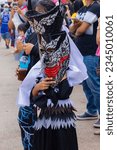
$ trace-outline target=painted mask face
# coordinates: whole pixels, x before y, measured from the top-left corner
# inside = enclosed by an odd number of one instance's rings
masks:
[[[55,47],[56,45],[56,44],[60,43],[59,49],[58,47],[54,52],[54,50],[50,52],[48,51],[45,52],[44,59],[45,70],[44,71],[46,77],[51,77],[56,81],[56,85],[57,84],[61,81],[65,74],[67,69],[68,69],[69,59],[70,47],[68,37],[67,37],[65,32],[64,31],[62,37],[58,37],[59,41],[56,43],[55,41]],[[52,47],[54,44],[54,43],[50,46]]]
[[[33,27],[34,31],[40,34],[41,34],[41,40],[40,44],[44,49],[43,54],[44,52],[43,63],[44,67],[44,71],[45,77],[51,77],[56,81],[56,85],[52,85],[55,86],[61,81],[65,74],[67,69],[68,69],[69,60],[70,48],[69,41],[67,35],[65,31],[61,31],[63,23],[64,15],[64,9],[63,5],[57,5],[59,6],[54,6],[53,8],[49,10],[39,6],[34,10],[29,11],[26,13],[26,17],[27,17],[29,22]]]

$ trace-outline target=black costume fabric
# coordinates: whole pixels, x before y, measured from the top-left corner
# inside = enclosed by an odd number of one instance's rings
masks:
[[[44,91],[45,94],[40,94],[37,96],[33,97],[31,92],[31,98],[30,96],[31,100],[31,103],[33,103],[37,105],[38,107],[43,109],[44,108],[47,106],[47,100],[50,99],[51,99],[55,107],[58,101],[59,100],[63,100],[68,99],[70,94],[72,93],[73,87],[70,87],[67,79],[64,79],[64,80],[60,82],[57,86],[53,88],[54,87],[48,87],[50,88]],[[39,79],[39,82],[37,83],[39,83],[41,79]]]
[[[61,31],[62,23],[63,25],[64,13],[64,7],[62,6],[55,6],[54,8],[46,13],[46,11],[43,15],[43,13],[40,13],[34,10],[29,10],[25,15],[29,22],[33,27],[35,31],[36,32],[41,34],[41,35],[45,34],[49,36],[50,34],[50,36],[56,34],[57,34]]]
[[[68,82],[67,79],[66,79],[61,82],[55,87],[54,88],[50,87],[50,89],[46,90],[41,96],[41,93],[36,97],[31,96],[31,102],[34,102],[40,109],[41,107],[40,112],[34,125],[35,131],[36,129],[34,136],[34,150],[78,150],[77,139],[75,125],[74,121],[76,120],[76,116],[74,112],[76,111],[72,105],[69,101],[69,97],[72,91],[73,87],[70,87]],[[48,100],[49,99],[51,99],[50,105],[47,106]]]
[[[72,127],[67,129],[61,128],[62,129],[51,130],[51,128],[47,129],[43,128],[40,130],[38,130],[35,134],[35,136],[34,143],[35,141],[34,150],[78,150],[77,142],[76,138],[77,140],[76,132],[74,128],[75,127]]]

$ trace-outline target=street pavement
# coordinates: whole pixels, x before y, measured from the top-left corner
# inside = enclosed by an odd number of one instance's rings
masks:
[[[16,99],[18,91],[18,88],[20,84],[15,75],[15,71],[18,64],[19,63],[14,60],[14,55],[10,53],[12,49],[6,49],[3,42],[4,41],[0,42],[0,150],[23,150],[22,143],[21,145],[20,132],[19,127],[17,121],[18,108],[16,104]],[[100,150],[100,136],[98,135],[94,135],[94,132],[98,129],[93,128],[93,124],[97,120],[92,120],[94,121],[77,121],[76,123],[78,140],[79,150]],[[85,110],[86,103],[86,99],[83,92],[82,87],[83,86],[79,85],[75,87],[71,97],[75,106],[77,110],[77,114],[83,113]]]

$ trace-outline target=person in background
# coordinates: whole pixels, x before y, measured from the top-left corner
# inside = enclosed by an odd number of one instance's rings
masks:
[[[82,54],[84,59],[84,62],[87,68],[87,72],[89,77],[86,81],[83,82],[83,89],[87,99],[87,107],[86,105],[87,111],[80,115],[78,115],[78,119],[80,120],[97,119],[100,114],[100,79],[98,75],[97,77],[96,69],[98,65],[99,61],[99,57],[95,56],[96,52],[98,46],[96,42],[96,36],[98,23],[98,19],[100,16],[100,7],[99,3],[96,2],[96,0],[85,0],[86,5],[79,10],[76,18],[77,22],[74,24],[71,25],[70,30],[75,36],[75,42],[77,46]],[[100,128],[100,119],[98,119],[94,124],[93,126],[96,127]],[[80,26],[78,26],[78,22],[80,21],[82,22]]]
[[[98,76],[100,77],[100,18],[98,20],[98,25],[97,29],[96,40],[98,47],[96,52],[96,56],[98,56],[99,58],[98,67],[97,65],[96,71]],[[99,129],[95,131],[94,134],[96,135],[100,135],[100,129]],[[100,120],[100,115],[99,118]]]
[[[10,31],[11,37],[11,47],[15,48],[15,29],[11,29]]]
[[[23,43],[25,43],[25,35],[27,28],[26,30],[25,24],[20,24],[18,27],[18,35],[19,35],[17,39],[18,40],[19,40]]]
[[[10,34],[8,24],[10,17],[9,9],[9,5],[8,4],[4,4],[4,9],[2,13],[1,14],[0,20],[1,24],[1,36],[5,42],[6,48],[9,49],[10,39]]]
[[[28,38],[26,38],[27,34],[27,31],[32,27],[28,27],[30,26],[28,22],[26,23],[20,24],[18,27],[18,31],[20,36],[17,39],[16,45],[17,51],[18,52],[24,51],[24,55],[23,53],[24,57],[25,55],[29,55],[30,57],[30,62],[27,69],[27,74],[31,68],[37,63],[38,60],[39,62],[40,57],[38,47],[38,39],[37,34],[33,31]]]
[[[69,29],[69,27],[73,21],[73,20],[76,16],[79,9],[83,6],[83,2],[80,0],[67,0],[65,4],[66,10],[66,16],[65,17],[66,25]]]
[[[17,30],[18,26],[22,23],[25,23],[26,21],[25,14],[27,10],[27,8],[26,1],[24,0],[13,0],[12,4],[11,5],[12,9],[11,10],[9,23],[8,24],[11,31],[12,32],[13,38],[12,37],[14,44],[13,42],[14,48],[15,50],[16,48],[16,41],[18,36],[18,32]],[[14,57],[16,61],[19,61],[20,56],[18,55],[20,54],[14,53]],[[14,34],[15,32],[15,35],[13,35]],[[14,39],[15,36],[15,41]]]
[[[76,18],[76,17],[78,13],[79,9],[83,7],[83,3],[82,0],[76,0],[73,2],[73,6],[74,10],[73,13],[71,17],[72,24],[76,25],[74,24],[76,24],[77,27],[81,25],[82,22],[78,21]],[[71,38],[74,40],[74,34],[70,33]]]
[[[99,63],[97,69],[97,75],[101,76],[100,75],[100,18],[98,20],[98,25],[97,29],[96,40],[98,47],[96,52],[96,56],[98,56],[99,58]]]
[[[27,10],[26,1],[24,0],[13,0],[12,4],[11,5],[12,7],[10,17],[9,24],[9,28],[12,30],[16,29],[15,30],[15,38],[17,38],[18,34],[17,29],[19,24],[20,26],[21,23],[25,23],[26,21],[25,16],[24,16]]]
[[[74,11],[72,15],[72,18],[76,18],[78,12],[80,8],[84,6],[82,0],[75,0],[73,3]]]
[[[97,52],[96,50],[96,55],[99,56],[100,56],[100,17],[98,20],[98,25],[97,29],[96,40],[98,47]]]
[[[27,75],[31,68],[38,62],[40,58],[39,55],[38,42],[38,38],[36,33],[35,32],[31,33],[29,37],[26,40],[26,32],[28,28],[30,25],[27,23],[23,23],[25,24],[20,24],[18,27],[19,35],[20,35],[16,43],[17,43],[16,45],[18,52],[19,52],[23,51],[23,55],[22,53],[23,58],[28,56],[29,58],[30,56],[30,61],[27,68],[26,75]],[[18,117],[19,125],[21,130],[21,136],[22,142],[24,149],[25,150],[31,149],[29,150],[31,150],[33,141],[34,130],[32,126],[33,120],[28,114],[32,111],[32,107],[30,106],[26,106],[28,107],[20,107],[19,110],[19,117]],[[18,68],[16,74],[18,74],[20,70],[20,68]],[[24,114],[26,114],[26,118],[25,119]],[[25,127],[24,128],[25,121],[26,123]],[[21,119],[19,119],[19,118],[23,118]],[[30,137],[30,138],[27,137],[31,136]]]

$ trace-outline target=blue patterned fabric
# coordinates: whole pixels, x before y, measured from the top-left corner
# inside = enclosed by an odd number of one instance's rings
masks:
[[[33,106],[27,107],[27,106],[25,107],[20,107],[19,112],[18,119],[19,125],[21,129],[21,133],[22,143],[24,147],[24,150],[32,150],[33,148],[34,131],[33,127],[35,122],[36,116],[36,111],[35,113],[34,108]]]

